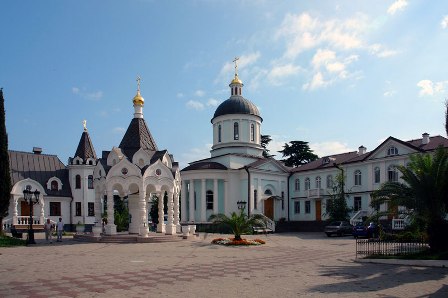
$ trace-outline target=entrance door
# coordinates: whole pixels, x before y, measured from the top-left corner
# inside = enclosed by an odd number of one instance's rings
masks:
[[[274,220],[274,200],[273,198],[269,198],[269,199],[264,200],[264,215],[272,220]]]
[[[316,200],[315,203],[316,208],[315,209],[316,217],[316,221],[321,221],[321,200]]]
[[[21,201],[21,214],[19,215],[24,216],[29,216],[30,214],[30,207],[25,201]]]

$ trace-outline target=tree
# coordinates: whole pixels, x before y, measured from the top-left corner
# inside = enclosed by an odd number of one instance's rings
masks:
[[[117,231],[121,232],[122,231],[128,230],[129,226],[129,211],[127,206],[124,201],[128,198],[122,199],[117,195],[114,195],[114,222],[117,227]]]
[[[282,158],[283,157],[288,157],[282,160],[286,166],[293,167],[297,167],[301,165],[315,160],[318,158],[309,147],[308,142],[300,141],[290,141],[290,146],[287,142],[283,147],[284,149],[278,152],[283,154]]]
[[[8,215],[8,211],[10,198],[11,188],[11,182],[9,162],[8,147],[8,139],[6,129],[5,113],[4,104],[3,90],[4,89],[0,88],[0,166],[1,164],[0,171],[0,234],[2,233],[3,225],[1,224],[4,217]]]
[[[257,226],[266,226],[265,219],[264,215],[258,214],[253,214],[248,217],[246,213],[244,208],[238,213],[232,212],[229,217],[224,214],[214,214],[210,216],[209,221],[215,224],[219,225],[223,225],[229,227],[234,235],[235,240],[241,240],[241,234],[251,233],[252,227]]]
[[[333,184],[332,191],[329,195],[330,195],[330,199],[327,200],[326,205],[326,215],[328,215],[330,221],[347,221],[349,218],[349,214],[352,210],[352,208],[349,208],[347,204],[344,187],[344,180],[345,178],[343,174],[338,174],[335,178],[335,180]]]
[[[272,141],[272,140],[270,135],[261,135],[261,145],[263,148],[263,154],[262,152],[263,157],[268,158],[274,156],[270,154],[269,155],[269,151],[271,150],[267,149],[268,144]]]
[[[398,206],[403,206],[412,211],[411,216],[414,221],[422,222],[427,233],[430,247],[434,251],[448,251],[448,240],[446,236],[448,233],[448,223],[445,219],[448,209],[448,150],[440,146],[433,154],[418,154],[410,156],[410,163],[406,166],[397,166],[398,170],[401,172],[404,183],[394,182],[386,182],[376,191],[372,193],[372,198],[371,207],[378,208],[382,203],[387,203],[389,210],[396,210]]]
[[[448,135],[448,100],[446,100],[445,103],[446,110],[445,113],[445,126],[447,137]]]

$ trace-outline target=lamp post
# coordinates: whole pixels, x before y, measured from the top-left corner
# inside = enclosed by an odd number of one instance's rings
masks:
[[[28,185],[25,190],[23,190],[24,199],[26,203],[30,206],[30,213],[29,226],[27,244],[36,244],[35,240],[34,240],[33,219],[33,207],[35,204],[39,204],[39,199],[40,193],[36,188],[35,192],[31,191],[31,186]],[[33,194],[34,196],[34,201],[33,198]]]
[[[244,210],[246,206],[247,202],[243,201],[237,201],[238,209],[244,211]]]

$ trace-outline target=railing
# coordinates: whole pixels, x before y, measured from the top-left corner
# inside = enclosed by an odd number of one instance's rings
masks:
[[[275,222],[268,217],[263,214],[259,213],[259,215],[263,216],[263,220],[266,226],[262,228],[270,229],[273,232],[275,232]]]
[[[429,249],[429,245],[421,239],[407,240],[391,240],[369,239],[356,239],[356,258],[360,257],[379,256],[396,256],[414,254]]]
[[[307,192],[307,197],[310,198],[318,198],[322,196],[323,195],[322,193],[322,189],[316,188],[318,189],[308,189]]]
[[[354,214],[354,215],[350,220],[350,224],[355,225],[357,224],[355,223],[362,222],[362,217],[368,216],[368,212],[365,210],[359,210],[358,212]]]
[[[392,230],[404,230],[407,224],[405,219],[392,219]]]
[[[2,223],[3,227],[3,231],[8,232],[10,232],[10,230],[12,226],[12,218],[7,218],[9,219],[4,219]]]
[[[29,225],[30,220],[30,216],[17,216],[17,224],[20,225]],[[33,217],[33,224],[41,224],[40,221],[40,217],[34,216]]]

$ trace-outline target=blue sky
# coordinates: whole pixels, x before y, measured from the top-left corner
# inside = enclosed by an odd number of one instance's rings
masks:
[[[243,96],[257,105],[263,118],[262,133],[272,135],[271,151],[280,150],[286,141],[305,140],[319,156],[355,150],[362,144],[371,151],[389,136],[407,140],[419,138],[424,131],[432,135],[444,135],[444,103],[448,95],[448,61],[446,53],[448,44],[448,2],[399,0],[381,1],[234,1],[230,0],[162,1],[4,1],[0,2],[0,38],[0,85],[4,90],[9,149],[30,152],[33,146],[42,147],[46,154],[57,154],[64,163],[74,154],[82,132],[82,120],[87,119],[87,126],[97,153],[118,146],[133,115],[132,99],[136,91],[136,75],[142,76],[141,91],[145,100],[144,117],[160,149],[168,149],[183,166],[192,161],[209,156],[212,139],[211,119],[218,104],[230,97],[228,85],[233,76],[233,57],[240,56],[239,75],[244,84]]]

